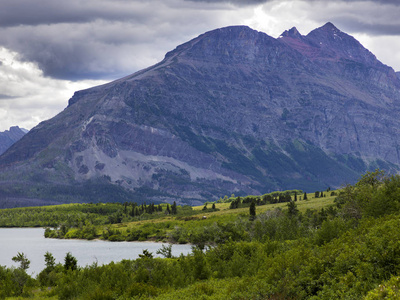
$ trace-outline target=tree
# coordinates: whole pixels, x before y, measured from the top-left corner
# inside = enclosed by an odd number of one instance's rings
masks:
[[[314,196],[315,198],[319,198],[320,194],[319,195],[319,191],[316,191]]]
[[[214,211],[216,208],[215,203],[213,203],[212,208]]]
[[[288,208],[288,215],[291,217],[293,217],[297,215],[299,211],[298,211],[296,203],[293,200],[291,201],[287,204]]]
[[[147,258],[152,259],[153,258],[153,254],[146,249],[144,249],[142,254],[139,254],[139,257],[145,259],[143,258]]]
[[[73,256],[72,256],[71,252],[68,252],[65,257],[64,262],[64,269],[67,270],[72,270],[72,271],[77,269],[77,259]]]
[[[171,207],[171,213],[173,214],[177,214],[177,206],[175,201],[174,201]]]
[[[307,200],[308,198],[307,197],[307,193],[305,191],[303,198],[303,200]]]
[[[295,192],[294,195],[294,201],[297,201],[297,192]]]
[[[254,200],[253,200],[250,205],[249,212],[250,216],[250,220],[253,221],[255,219],[256,215],[256,204]]]
[[[18,252],[18,254],[16,256],[12,257],[12,260],[15,262],[19,262],[20,264],[19,269],[26,271],[29,267],[30,263],[30,261],[23,252]]]
[[[45,257],[45,261],[46,269],[49,271],[53,269],[54,269],[55,265],[55,259],[53,255],[49,252],[46,252],[44,256]]]
[[[169,243],[166,247],[163,243],[162,246],[162,247],[156,251],[156,253],[161,255],[165,257],[166,258],[172,258],[172,245],[170,244]]]

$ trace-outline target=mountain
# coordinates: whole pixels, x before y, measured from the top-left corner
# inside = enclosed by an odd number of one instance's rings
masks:
[[[28,131],[26,129],[22,129],[17,126],[11,126],[10,129],[3,132],[0,132],[0,155],[3,153],[16,142],[22,138]]]
[[[65,109],[55,117],[38,125],[0,157],[0,197],[15,205],[23,205],[46,201],[50,203],[102,201],[173,201],[194,204],[228,195],[261,194],[271,191],[298,188],[313,191],[355,182],[364,171],[380,168],[393,172],[400,170],[399,137],[400,80],[394,70],[380,62],[354,38],[328,23],[304,36],[295,28],[286,31],[277,39],[244,26],[234,26],[214,30],[203,34],[169,52],[160,63],[126,77],[107,84],[76,92]]]

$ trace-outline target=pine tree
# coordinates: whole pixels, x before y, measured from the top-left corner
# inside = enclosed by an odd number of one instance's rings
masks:
[[[171,207],[171,213],[173,214],[177,214],[177,206],[175,201],[174,201]]]
[[[293,201],[291,201],[287,204],[288,208],[288,214],[291,218],[292,217],[297,215],[299,211],[298,211],[296,203]]]
[[[253,200],[250,205],[249,212],[250,216],[250,220],[253,221],[255,219],[256,215],[256,204],[254,200]]]
[[[303,198],[303,200],[307,200],[308,198],[307,197],[307,193],[305,191]]]
[[[68,252],[65,257],[64,262],[64,269],[67,270],[72,270],[72,271],[77,269],[77,259],[73,256],[72,256],[71,252]]]

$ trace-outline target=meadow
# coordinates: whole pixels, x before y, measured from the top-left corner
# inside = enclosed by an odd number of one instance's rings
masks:
[[[70,205],[60,209],[70,210],[71,223],[60,232],[62,224],[48,230],[47,234],[67,238],[79,235],[90,227],[92,237],[113,240],[127,240],[144,239],[166,241],[173,243],[192,243],[192,254],[173,257],[168,246],[163,246],[158,252],[165,258],[156,258],[146,249],[137,260],[126,260],[101,266],[95,264],[81,268],[70,254],[63,263],[55,263],[50,253],[45,257],[46,267],[35,279],[25,273],[30,260],[20,253],[14,258],[21,263],[19,268],[0,267],[0,299],[19,299],[27,297],[34,299],[266,299],[399,299],[400,251],[400,176],[387,176],[379,171],[366,173],[355,185],[348,185],[339,191],[324,191],[324,196],[316,198],[309,194],[306,200],[294,200],[294,195],[282,195],[286,202],[268,203],[272,199],[261,196],[233,197],[198,207],[170,207],[169,214],[166,205],[160,210],[129,217],[129,205],[119,204],[122,211],[122,218],[99,218],[90,205],[106,208],[109,204]],[[94,214],[91,223],[78,223],[71,210],[82,217],[84,213]],[[121,216],[121,212],[110,208],[109,214]],[[14,210],[7,210],[8,216],[12,215]],[[271,201],[279,201],[279,195]],[[11,225],[10,221],[2,221],[7,224]]]

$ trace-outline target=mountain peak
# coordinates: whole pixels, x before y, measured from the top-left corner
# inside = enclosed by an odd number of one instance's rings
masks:
[[[3,131],[5,132],[0,132],[0,155],[3,153],[16,142],[24,136],[27,132],[27,130],[20,128],[17,126],[13,126],[8,130]]]
[[[263,51],[268,48],[267,46],[277,43],[276,39],[256,30],[252,29],[247,26],[238,25],[225,27],[209,31],[177,47],[166,54],[165,59],[170,59],[173,57],[178,57],[195,61],[212,60],[218,61],[222,60],[227,61],[252,61],[265,58]]]
[[[297,38],[301,38],[302,36],[299,31],[298,31],[296,27],[293,27],[289,30],[287,30],[282,33],[280,37],[286,37]]]
[[[340,32],[340,31],[333,23],[329,22],[326,23],[326,24],[319,28],[325,30],[330,30],[336,32]]]

